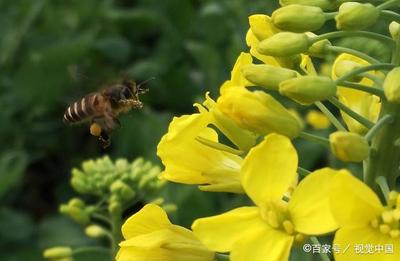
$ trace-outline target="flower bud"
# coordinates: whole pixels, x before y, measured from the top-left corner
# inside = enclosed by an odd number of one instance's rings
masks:
[[[325,39],[315,43],[310,46],[307,52],[310,56],[321,58],[324,58],[326,55],[326,47],[331,45],[330,41],[326,39]]]
[[[282,57],[283,56],[289,56],[297,54],[306,52],[310,45],[309,39],[306,34],[302,34],[287,32],[281,32],[270,37],[260,42],[257,49],[259,53],[266,55]]]
[[[308,105],[318,101],[324,100],[330,98],[336,94],[336,85],[334,81],[327,77],[319,76],[303,76],[287,80],[281,83],[279,87],[279,92],[283,95],[288,97],[303,105]]]
[[[110,202],[108,208],[109,213],[114,214],[120,214],[122,210],[122,206],[121,205],[117,200],[114,200]]]
[[[369,152],[369,147],[368,143],[364,137],[358,134],[354,133],[341,131],[333,132],[329,137],[330,144],[332,153],[338,158],[343,161],[348,162],[360,162],[364,160],[368,156]]]
[[[69,206],[68,213],[67,211],[68,216],[74,220],[76,222],[82,225],[85,225],[89,223],[90,222],[90,218],[88,214],[85,210],[75,207]]]
[[[389,31],[392,37],[392,38],[396,40],[399,34],[400,28],[400,24],[394,21],[389,24]]]
[[[134,198],[136,193],[135,192],[134,190],[125,183],[120,180],[117,180],[111,184],[110,189],[111,193],[114,194],[118,195],[123,201],[128,201]]]
[[[217,101],[217,105],[220,110],[235,121],[242,128],[247,129],[256,133],[263,134],[274,132],[293,138],[299,135],[301,127],[297,119],[290,114],[287,109],[267,93],[260,91],[251,92],[246,89],[247,88],[237,87],[228,89],[224,94],[219,97]]]
[[[383,87],[386,98],[391,102],[393,102],[400,103],[400,67],[396,67],[389,72],[386,77],[383,84]]]
[[[85,206],[85,205],[84,201],[79,198],[73,198],[69,200],[68,205],[69,206],[75,207],[83,209]]]
[[[375,23],[379,16],[380,12],[374,5],[367,3],[363,4],[356,2],[347,2],[342,4],[339,8],[339,13],[335,16],[336,24],[336,28],[343,30],[360,30],[365,28]]]
[[[328,118],[321,112],[316,110],[312,110],[307,113],[306,118],[307,123],[311,125],[313,128],[318,129],[325,129],[329,127],[330,126],[330,122]]]
[[[287,80],[293,78],[297,76],[296,72],[292,70],[280,67],[277,67],[265,64],[251,64],[253,65],[248,65],[242,68],[242,72],[245,78],[249,81],[255,85],[260,86],[274,90],[278,90],[279,85],[282,81]]]
[[[335,2],[331,0],[281,0],[279,1],[281,6],[291,5],[295,4],[300,5],[311,6],[318,7],[324,10],[330,10],[335,8]]]
[[[69,247],[54,247],[46,249],[45,249],[43,253],[43,257],[49,259],[56,259],[67,258],[72,256],[72,249]]]
[[[282,30],[294,32],[302,32],[313,31],[317,30],[323,26],[326,20],[325,15],[322,9],[318,7],[301,5],[294,4],[292,5],[285,6],[274,11],[271,18],[274,25],[278,28]]]
[[[107,231],[102,227],[98,225],[90,225],[85,228],[85,233],[88,237],[95,238],[100,238],[104,237],[107,233]]]

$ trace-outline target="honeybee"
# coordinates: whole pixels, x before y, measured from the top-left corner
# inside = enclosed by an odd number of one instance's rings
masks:
[[[66,110],[63,117],[63,121],[68,124],[87,122],[88,120],[90,123],[90,132],[92,135],[97,137],[104,149],[110,145],[110,135],[115,128],[120,126],[120,123],[117,117],[120,113],[126,113],[132,109],[139,109],[143,107],[143,103],[139,100],[139,95],[145,93],[149,90],[140,86],[144,83],[137,85],[134,81],[128,80],[124,80],[120,83],[114,84],[106,87],[101,91],[87,95],[86,96],[70,105]]]

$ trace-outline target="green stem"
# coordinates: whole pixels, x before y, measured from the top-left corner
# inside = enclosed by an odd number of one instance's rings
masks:
[[[112,254],[110,253],[110,249],[102,247],[92,246],[88,246],[86,247],[82,247],[75,249],[72,251],[72,255],[78,255],[82,253],[95,252],[108,254]]]
[[[345,81],[340,84],[340,87],[344,87],[358,90],[366,92],[377,96],[383,98],[385,97],[384,92],[380,89],[373,87],[368,86],[357,83],[349,82]]]
[[[98,213],[92,213],[91,216],[96,219],[105,223],[109,225],[111,224],[111,220],[108,217]]]
[[[400,149],[396,144],[396,140],[400,139],[400,104],[383,101],[380,116],[381,120],[388,115],[392,115],[392,120],[381,125],[380,130],[373,135],[371,139],[371,149],[369,158],[366,160],[364,176],[364,182],[378,193],[380,190],[375,181],[377,177],[382,176],[386,177],[389,188],[394,189],[396,186],[396,181],[400,174],[399,166],[400,162]]]
[[[297,170],[298,174],[304,177],[305,176],[306,176],[312,172],[308,170],[298,166]]]
[[[215,260],[218,261],[228,261],[230,260],[229,255],[217,253],[215,255]]]
[[[347,131],[346,129],[339,121],[329,110],[322,102],[315,102],[314,104],[322,111],[329,120],[338,130],[343,131]]]
[[[326,20],[334,19],[334,17],[339,13],[337,12],[331,12],[329,13],[324,13]]]
[[[333,97],[329,99],[328,99],[331,103],[339,109],[347,114],[351,117],[356,120],[363,125],[369,129],[373,127],[374,123],[365,118],[352,110],[348,107],[337,100],[337,99]]]
[[[112,256],[112,260],[114,260],[118,251],[119,247],[119,245],[118,245],[122,239],[121,227],[122,225],[122,213],[119,211],[115,211],[115,213],[111,213],[111,229],[112,239],[113,239],[111,243]]]
[[[399,0],[391,0],[387,1],[381,4],[376,7],[379,10],[383,10],[394,6],[398,4],[399,2]]]
[[[382,87],[383,83],[383,80],[379,77],[376,75],[374,75],[370,73],[362,73],[359,75],[365,78],[367,78],[373,81],[375,86]]]
[[[390,21],[395,21],[399,22],[400,20],[400,15],[395,12],[388,10],[382,10],[380,13],[380,17],[381,17]]]
[[[328,255],[329,254],[324,253],[321,251],[320,250],[319,254],[321,258],[322,261],[330,261],[330,259]],[[313,236],[311,237],[310,238],[311,242],[316,245],[321,246],[321,244],[317,238],[318,237]]]
[[[332,52],[341,53],[347,53],[358,57],[363,59],[368,62],[372,64],[377,64],[381,63],[380,61],[364,53],[350,48],[335,46],[327,46],[326,49]]]
[[[368,132],[365,136],[365,139],[369,142],[371,141],[373,137],[377,134],[380,129],[387,124],[392,123],[393,121],[393,116],[389,115],[384,115]]]
[[[328,39],[343,37],[363,37],[375,39],[381,41],[387,42],[392,45],[394,45],[394,42],[392,38],[377,33],[365,31],[334,31],[336,32],[331,32],[319,35],[311,38],[312,44],[321,40]]]
[[[374,64],[366,66],[361,67],[353,70],[343,75],[337,79],[335,80],[338,86],[340,83],[349,79],[364,72],[375,70],[383,70],[387,69],[389,70],[396,66],[390,63],[381,63],[379,64]]]
[[[325,138],[315,135],[309,133],[302,131],[299,136],[300,137],[307,140],[318,143],[325,146],[329,147],[330,145],[329,140]]]
[[[380,176],[375,179],[375,180],[377,184],[378,184],[385,199],[386,203],[388,203],[388,199],[390,190],[387,183],[386,177],[382,176]]]

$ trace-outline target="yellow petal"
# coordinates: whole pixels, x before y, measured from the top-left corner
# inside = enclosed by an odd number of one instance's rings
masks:
[[[388,236],[383,234],[369,226],[365,227],[355,228],[342,228],[337,231],[335,237],[333,244],[337,246],[339,251],[334,256],[336,261],[395,261],[400,260],[400,241],[397,239],[393,239]],[[361,250],[365,251],[368,245],[372,247],[373,253],[363,253],[355,252]],[[385,247],[388,245],[393,247],[393,253],[385,253]],[[379,253],[375,248],[382,246],[383,250]]]
[[[245,86],[247,82],[247,81],[243,76],[241,70],[243,66],[247,65],[252,64],[252,58],[250,54],[242,52],[237,59],[235,64],[231,72],[231,82],[236,85],[243,86]]]
[[[329,168],[325,168],[313,172],[305,177],[300,183],[294,191],[288,205],[292,221],[295,227],[295,230],[304,234],[313,235],[323,234],[337,229],[337,225],[330,210],[329,200],[332,187],[332,181],[334,176],[340,172]]]
[[[192,225],[193,232],[197,238],[199,238],[202,243],[210,249],[215,251],[224,252],[230,251],[234,243],[245,235],[252,232],[258,228],[266,225],[260,218],[258,207],[241,207],[216,216],[197,219]]]
[[[125,239],[127,239],[144,234],[150,233],[155,231],[169,227],[171,224],[165,211],[160,207],[154,204],[147,204],[139,211],[126,220],[122,227],[122,233]]]
[[[214,261],[214,255],[212,252],[201,254],[200,257],[197,253],[193,253],[189,251],[177,251],[174,249],[165,249],[161,248],[157,249],[144,249],[133,247],[122,247],[119,251],[116,257],[116,261]]]
[[[259,144],[250,150],[243,163],[241,170],[241,176],[242,184],[246,192],[249,196],[258,206],[262,206],[266,201],[275,200],[280,200],[296,178],[298,159],[297,153],[289,138],[278,134],[270,134]]]
[[[242,238],[235,243],[231,252],[230,259],[232,261],[278,261],[288,260],[291,248],[293,241],[293,237],[287,234],[277,230],[267,227],[263,227],[248,235]]]
[[[249,15],[249,20],[250,28],[259,41],[261,41],[272,36],[273,35],[279,32],[280,30],[275,27],[272,22],[270,17],[266,15],[262,14],[255,14],[250,16]]]
[[[300,67],[302,68],[310,75],[316,76],[317,74],[317,73],[310,57],[310,56],[302,54],[301,55],[301,60]]]
[[[340,227],[346,226],[347,227],[358,227],[367,225],[370,221],[381,214],[383,210],[383,207],[377,195],[365,184],[346,171],[343,171],[334,177],[330,201],[333,214]]]
[[[249,29],[246,35],[246,42],[247,44],[250,48],[250,54],[259,60],[267,64],[279,67],[281,65],[280,64],[274,57],[270,56],[263,55],[258,52],[257,48],[260,41],[257,38],[254,34],[251,29]]]

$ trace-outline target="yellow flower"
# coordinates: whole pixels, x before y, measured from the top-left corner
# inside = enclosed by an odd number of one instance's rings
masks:
[[[339,251],[335,255],[335,260],[340,261],[362,261],[373,261],[378,260],[391,261],[400,260],[400,233],[399,229],[400,211],[400,199],[397,192],[391,192],[389,195],[389,202],[388,206],[383,206],[378,197],[369,187],[348,173],[340,173],[334,177],[331,198],[331,206],[332,212],[339,226],[339,230],[336,232],[333,244],[337,246]],[[370,253],[365,252],[368,247],[372,249]],[[380,246],[383,249],[379,250]]]
[[[226,88],[217,101],[217,105],[220,110],[235,121],[242,128],[247,129],[256,133],[263,134],[274,132],[280,133],[292,138],[297,137],[301,129],[301,125],[296,118],[292,116],[284,106],[283,106],[270,95],[261,91],[256,91],[252,92],[246,89],[234,86],[230,88]]]
[[[214,253],[206,248],[194,235],[191,231],[183,227],[171,224],[164,210],[155,204],[148,204],[127,220],[122,227],[122,233],[125,239],[120,244],[120,249],[116,257],[116,261],[147,261],[152,260],[175,261],[214,261]]]
[[[230,251],[230,257],[232,261],[242,261],[254,260],[261,261],[288,260],[291,247],[294,242],[302,242],[305,235],[318,235],[327,233],[336,229],[337,225],[330,213],[329,203],[329,193],[331,186],[331,180],[338,171],[327,168],[315,171],[302,180],[292,193],[289,200],[284,200],[284,196],[297,176],[297,165],[298,161],[297,154],[289,139],[278,134],[270,134],[258,145],[251,150],[244,161],[241,171],[241,180],[245,191],[256,205],[252,207],[241,207],[216,216],[198,219],[192,225],[193,232],[206,246],[215,251],[225,252]]]
[[[224,151],[219,150],[203,144],[198,139],[199,137],[213,142],[218,143],[218,136],[215,130],[207,126],[212,122],[212,114],[203,111],[203,113],[197,113],[174,118],[170,124],[168,131],[162,138],[157,148],[157,153],[166,169],[161,173],[161,177],[170,181],[187,184],[201,184],[200,189],[207,191],[221,191],[242,193],[239,177],[239,172],[242,161],[242,158],[234,154]]]
[[[329,127],[330,126],[330,122],[328,118],[321,112],[316,110],[312,110],[307,113],[306,118],[307,123],[311,125],[313,128],[318,129],[325,129]]]
[[[370,94],[362,91],[347,88],[338,86],[337,94],[340,101],[348,107],[362,116],[375,123],[378,118],[381,106],[381,103],[379,97]],[[352,55],[348,54],[340,54],[336,59],[333,65],[332,70],[332,79],[338,79],[337,70],[341,63],[343,64],[344,61],[348,61],[357,63],[363,66],[369,65],[369,63],[362,59]],[[348,127],[350,131],[361,134],[365,134],[368,130],[367,128],[342,111],[341,112],[342,118]],[[371,86],[372,89],[373,82],[367,78],[363,78],[360,83],[364,85]]]

